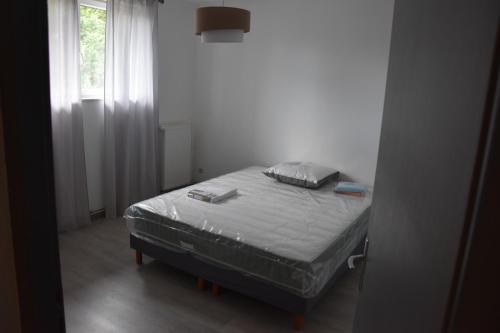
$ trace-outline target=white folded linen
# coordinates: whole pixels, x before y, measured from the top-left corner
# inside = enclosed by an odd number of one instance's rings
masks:
[[[237,194],[237,190],[238,189],[224,186],[220,186],[211,185],[207,186],[201,186],[194,188],[187,193],[188,197],[199,200],[212,203],[216,203],[224,200]]]

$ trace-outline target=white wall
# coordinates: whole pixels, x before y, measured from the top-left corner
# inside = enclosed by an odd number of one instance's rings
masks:
[[[193,99],[194,93],[194,79],[195,49],[197,42],[194,32],[195,22],[194,24],[196,5],[184,0],[168,0],[163,4],[159,4],[159,62],[159,88],[160,122],[191,122],[194,103]]]
[[[229,45],[197,43],[196,89],[194,121],[194,170],[196,179],[205,179],[250,165],[270,165],[281,161],[296,160],[309,160],[339,168],[347,177],[366,183],[373,183],[377,157],[387,69],[392,21],[393,0],[254,0],[230,2],[252,11],[252,27],[243,44]]]

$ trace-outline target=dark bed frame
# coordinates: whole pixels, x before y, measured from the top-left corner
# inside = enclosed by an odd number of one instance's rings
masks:
[[[130,236],[130,247],[136,251],[136,263],[142,266],[142,254],[143,254],[198,277],[197,287],[204,290],[206,280],[212,282],[212,293],[218,297],[221,287],[229,289],[265,302],[295,314],[293,326],[295,330],[302,330],[304,323],[304,317],[322,297],[348,269],[347,259],[334,274],[319,294],[312,298],[305,298],[251,277],[242,274],[232,269],[226,269],[212,265],[200,260],[188,253],[179,253],[171,251],[158,245],[137,237],[132,234]],[[363,252],[364,242],[364,238],[352,253],[353,254],[358,254]]]

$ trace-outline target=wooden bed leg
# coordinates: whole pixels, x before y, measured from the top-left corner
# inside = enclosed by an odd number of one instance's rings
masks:
[[[197,288],[201,290],[204,290],[205,288],[205,280],[203,278],[199,277],[198,276],[197,283]]]
[[[215,296],[219,296],[221,292],[221,288],[219,284],[213,283],[212,286],[212,294]]]
[[[136,250],[135,256],[136,264],[138,265],[142,265],[143,263],[142,252],[141,252],[138,250]]]
[[[304,323],[305,319],[304,315],[295,315],[294,317],[293,328],[294,330],[299,331],[303,330],[304,326]]]

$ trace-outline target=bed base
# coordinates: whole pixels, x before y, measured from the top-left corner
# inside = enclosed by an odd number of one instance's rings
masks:
[[[188,253],[180,253],[171,251],[165,248],[130,234],[130,247],[136,251],[136,263],[142,266],[142,255],[143,253],[150,257],[198,277],[197,284],[198,289],[204,290],[206,285],[205,281],[212,281],[212,294],[216,296],[220,295],[222,285],[223,287],[265,302],[294,314],[293,326],[295,330],[300,330],[304,327],[305,316],[321,298],[334,284],[344,272],[348,270],[347,259],[335,273],[320,293],[316,296],[312,298],[305,298],[240,273],[231,269],[225,269],[218,266],[215,266],[200,260]],[[363,252],[364,238],[352,253],[357,254]]]
[[[138,250],[136,250],[135,253],[135,260],[136,264],[140,266],[141,264],[142,266],[143,262],[142,252]]]
[[[204,290],[205,288],[205,280],[203,278],[199,277],[198,276],[197,283],[197,288],[200,290]]]

